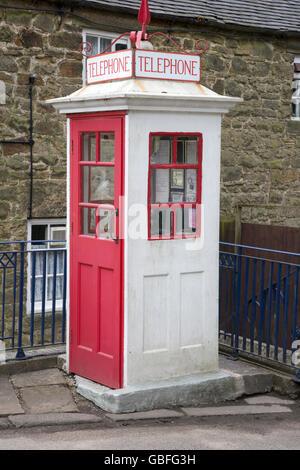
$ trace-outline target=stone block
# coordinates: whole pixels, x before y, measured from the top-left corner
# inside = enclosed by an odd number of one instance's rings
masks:
[[[34,48],[32,47],[42,48],[43,44],[42,37],[41,35],[32,30],[25,29],[19,35],[21,43],[24,48]]]
[[[63,385],[43,385],[45,386],[26,387],[20,390],[25,410],[29,413],[36,414],[58,412],[73,412],[78,410],[73,399],[71,391]]]

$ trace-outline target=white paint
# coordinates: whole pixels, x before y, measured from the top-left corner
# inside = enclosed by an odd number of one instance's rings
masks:
[[[133,50],[123,50],[117,52],[109,53],[101,55],[88,57],[86,66],[87,70],[87,83],[90,84],[102,82],[110,80],[129,78],[132,76],[133,68]]]
[[[194,55],[165,52],[136,50],[135,55],[135,76],[138,78],[151,78],[169,80],[200,82],[200,62],[201,60],[199,55]]]
[[[127,110],[125,137],[125,234],[124,251],[124,388],[133,385],[214,371],[218,368],[218,256],[220,168],[221,116],[242,99],[221,96],[196,83],[155,80],[137,80],[131,79],[89,86],[67,97],[49,101],[62,113],[114,110]],[[202,234],[198,249],[188,249],[188,240],[151,241],[127,238],[130,208],[136,204],[147,205],[149,150],[149,132],[201,132],[203,136]]]

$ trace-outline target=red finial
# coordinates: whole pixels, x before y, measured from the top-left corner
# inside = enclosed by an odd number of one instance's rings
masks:
[[[145,39],[146,31],[146,25],[148,25],[150,23],[151,17],[148,4],[148,0],[142,0],[139,13],[138,18],[139,23],[142,25],[143,38]]]

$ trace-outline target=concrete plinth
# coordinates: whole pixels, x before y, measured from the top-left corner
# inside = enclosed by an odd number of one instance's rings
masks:
[[[232,400],[242,395],[244,391],[237,380],[234,376],[222,371],[221,371],[194,376],[189,376],[131,386],[121,389],[116,390],[110,389],[78,376],[76,376],[77,392],[98,406],[102,409],[111,413],[124,413],[157,409],[174,407],[197,406],[210,403],[218,403],[228,400]]]

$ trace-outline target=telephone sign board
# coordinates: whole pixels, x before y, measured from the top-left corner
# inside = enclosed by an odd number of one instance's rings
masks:
[[[139,78],[161,79],[168,80],[200,82],[201,59],[199,55],[166,52],[147,50],[136,50],[130,49],[89,57],[87,59],[87,83],[90,84],[104,82],[119,79],[125,79],[134,77]]]
[[[174,80],[200,82],[200,56],[187,54],[165,52],[153,51],[136,50],[135,57],[135,76],[141,78],[150,78]]]

